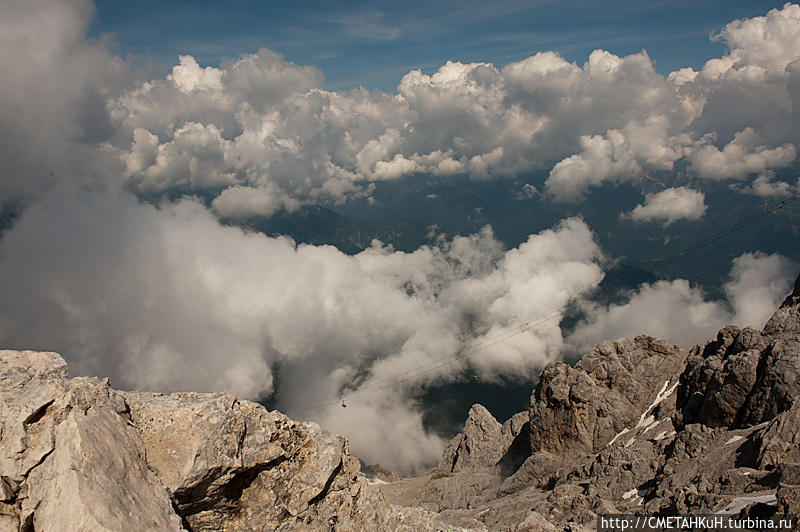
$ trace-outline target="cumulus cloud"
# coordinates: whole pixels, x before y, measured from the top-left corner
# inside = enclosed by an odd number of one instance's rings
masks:
[[[684,187],[669,188],[654,194],[646,194],[645,203],[637,206],[628,214],[623,217],[639,222],[659,221],[666,226],[680,219],[693,220],[698,220],[702,218],[707,208],[704,202],[705,198],[704,193]]]
[[[645,284],[634,291],[627,302],[605,308],[596,306],[587,309],[588,317],[570,336],[567,341],[577,352],[583,352],[602,340],[645,334],[655,336],[688,348],[709,339],[709,334],[727,324],[733,324],[741,327],[750,326],[760,330],[791,288],[797,265],[780,254],[746,253],[734,259],[725,288],[726,300],[709,300],[701,289],[682,279]]]
[[[216,69],[203,68],[186,55],[164,80],[152,80],[116,99],[111,106],[118,132],[110,146],[126,162],[139,148],[136,132],[142,130],[158,137],[162,161],[151,159],[148,168],[128,165],[125,179],[144,191],[223,186],[194,176],[186,161],[201,159],[230,186],[264,188],[298,202],[339,201],[364,192],[367,182],[399,179],[419,172],[443,176],[463,174],[475,179],[509,177],[550,164],[582,146],[586,161],[573,161],[572,168],[585,168],[574,180],[562,169],[564,188],[572,190],[610,178],[624,179],[642,169],[670,169],[688,140],[680,131],[694,117],[663,77],[656,73],[645,52],[622,58],[598,49],[581,68],[552,53],[541,53],[499,70],[492,64],[448,62],[430,76],[414,70],[401,78],[396,95],[364,91],[332,92],[319,89],[317,71],[287,63],[271,51],[262,50]],[[254,106],[252,93],[236,90],[241,73],[254,68],[250,64],[298,77],[293,89],[279,90],[281,97],[262,99]],[[188,125],[203,127],[215,143],[188,143],[181,139]],[[602,162],[605,174],[592,177],[586,167]],[[560,182],[557,171],[552,183]]]
[[[563,170],[565,187],[573,189],[609,178],[623,179],[641,169],[669,169],[681,155],[686,138],[676,131],[693,119],[645,53],[622,58],[601,50],[593,53],[582,68],[552,53],[542,53],[499,70],[490,64],[448,62],[430,76],[414,70],[401,78],[396,95],[365,91],[331,92],[318,88],[317,71],[287,63],[275,53],[265,49],[218,68],[201,68],[192,57],[183,56],[166,79],[148,82],[111,103],[118,133],[109,145],[127,164],[126,180],[142,191],[151,192],[173,188],[206,189],[223,186],[272,187],[270,195],[280,194],[297,202],[338,201],[362,192],[369,181],[394,180],[420,172],[440,176],[464,174],[476,179],[509,177],[540,167],[582,145],[585,161],[570,161],[585,170],[573,179]],[[241,73],[260,68],[298,78],[292,89],[276,90],[280,96],[253,102],[253,92],[239,90]],[[145,133],[158,137],[157,157],[146,167],[141,165],[139,140]],[[216,182],[197,176],[188,163],[201,159],[210,173],[219,174]],[[604,175],[590,176],[587,167],[603,163]],[[560,181],[556,170],[553,183]]]
[[[547,184],[551,195],[560,200],[574,200],[589,188],[604,182],[632,181],[651,171],[672,168],[672,163],[685,156],[692,174],[709,179],[741,179],[768,169],[785,167],[795,162],[798,139],[796,110],[800,101],[800,70],[796,66],[800,56],[800,6],[787,4],[781,9],[771,10],[766,16],[731,22],[716,38],[726,41],[730,49],[724,56],[709,60],[699,72],[687,67],[670,73],[665,80],[654,81],[651,91],[658,89],[672,98],[675,107],[664,110],[658,105],[638,115],[633,104],[625,110],[631,124],[642,121],[644,117],[664,116],[669,118],[669,127],[650,131],[650,135],[630,134],[620,127],[581,138],[581,149],[557,163],[551,171]],[[627,145],[630,139],[642,139],[645,145],[653,147],[660,156],[645,158]],[[613,65],[614,61],[607,59],[604,63]]]
[[[97,144],[113,135],[113,128],[105,103],[108,97],[115,96],[134,81],[134,74],[126,62],[108,52],[103,41],[86,41],[85,34],[95,9],[90,0],[66,0],[55,2],[36,0],[11,0],[0,3],[0,71],[4,74],[0,87],[0,121],[4,130],[0,147],[0,208],[4,201],[30,201],[55,182],[67,180],[96,184],[110,173],[118,172],[116,161],[96,150]]]
[[[791,290],[792,282],[798,265],[779,254],[746,253],[734,259],[729,276],[729,280],[723,287],[733,312],[731,322],[740,327],[751,326],[760,329]]]
[[[737,133],[732,141],[725,145],[722,151],[712,144],[705,145],[693,151],[689,157],[690,169],[701,177],[719,180],[724,179],[742,179],[749,174],[762,173],[771,168],[785,167],[796,158],[796,148],[791,144],[769,148],[764,145],[757,145],[757,135],[753,129],[749,127]]]
[[[447,62],[430,75],[414,70],[401,77],[395,94],[361,90],[338,92],[321,89],[322,73],[314,67],[295,65],[266,48],[216,66],[201,66],[191,55],[182,55],[169,74],[112,97],[109,102],[111,133],[104,150],[124,163],[123,180],[135,190],[149,195],[179,192],[219,195],[227,187],[235,187],[226,196],[240,196],[242,189],[264,189],[263,214],[270,214],[276,206],[344,201],[355,195],[368,194],[371,181],[394,180],[421,173],[437,176],[465,175],[473,179],[511,178],[532,170],[551,169],[544,192],[559,200],[571,201],[603,182],[632,182],[654,172],[672,171],[677,160],[687,159],[690,173],[708,179],[739,179],[794,163],[799,140],[795,125],[800,71],[792,66],[799,58],[797,6],[788,5],[763,17],[731,22],[717,37],[728,43],[729,52],[706,63],[701,70],[681,69],[665,77],[657,73],[647,52],[621,57],[600,49],[593,51],[583,65],[569,62],[553,52],[542,52],[501,68],[489,63]],[[227,211],[242,204],[242,216],[250,214],[259,203],[224,201]]]
[[[622,130],[608,130],[605,135],[585,136],[581,138],[581,151],[559,162],[553,167],[545,184],[548,192],[557,200],[572,200],[578,198],[587,190],[606,181],[631,181],[641,177],[649,171],[672,170],[674,162],[682,157],[685,146],[692,143],[687,135],[669,137],[667,133],[669,125],[667,119],[662,116],[653,116],[642,122],[631,122]]]
[[[734,186],[736,190],[746,193],[767,198],[778,198],[792,195],[795,191],[800,190],[800,178],[794,186],[786,182],[777,180],[774,172],[768,171],[759,175],[749,186],[739,187]]]
[[[489,63],[447,62],[431,75],[412,70],[400,80],[395,94],[360,90],[334,92],[322,89],[323,75],[317,68],[290,63],[276,52],[265,49],[214,65],[202,66],[190,55],[181,55],[165,77],[137,83],[128,64],[108,52],[102,43],[84,38],[93,7],[87,0],[61,0],[49,8],[37,1],[4,3],[2,69],[16,73],[3,87],[3,122],[19,133],[3,145],[7,174],[6,188],[30,194],[54,180],[51,171],[113,176],[141,194],[174,196],[177,192],[215,197],[232,188],[222,200],[228,214],[239,204],[245,217],[261,204],[266,215],[285,205],[344,201],[354,195],[369,194],[368,182],[400,179],[420,172],[442,177],[462,174],[475,179],[513,177],[532,170],[551,169],[545,192],[560,200],[572,200],[601,183],[633,181],[653,172],[673,170],[675,162],[686,158],[691,173],[710,179],[740,179],[794,163],[800,135],[796,127],[800,93],[800,6],[789,4],[762,17],[731,22],[716,37],[728,43],[728,53],[708,61],[699,72],[687,67],[662,77],[645,51],[624,57],[596,49],[581,66],[550,52],[542,52],[500,68]],[[49,136],[58,131],[57,140],[37,149],[21,139]],[[248,189],[263,189],[260,201],[229,201]],[[49,29],[44,32],[29,32],[30,24]]]
[[[296,211],[300,206],[300,202],[282,195],[272,184],[268,184],[261,188],[236,185],[224,189],[212,202],[211,206],[214,212],[223,218],[236,219],[244,219],[255,216],[268,216],[281,209],[291,212]]]

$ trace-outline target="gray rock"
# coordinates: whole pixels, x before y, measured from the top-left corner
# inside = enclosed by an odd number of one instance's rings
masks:
[[[800,325],[798,319],[800,296],[797,292],[799,283],[795,281],[795,289],[760,332],[747,327],[741,330],[731,325],[720,330],[716,339],[693,349],[690,354],[678,390],[678,413],[675,424],[679,428],[692,423],[702,423],[711,427],[744,428],[768,421],[790,408],[800,396]]]
[[[731,325],[719,331],[716,339],[693,349],[688,357],[686,369],[681,377],[681,382],[678,389],[678,410],[677,425],[681,426],[693,423],[701,423],[713,427],[734,427],[741,410],[756,384],[758,368],[763,351],[768,345],[767,339],[754,329],[748,328],[741,330]]]
[[[136,430],[127,423],[124,401],[105,382],[94,378],[67,379],[67,366],[61,357],[53,353],[0,351],[0,400],[4,406],[0,414],[0,476],[3,486],[4,508],[0,522],[9,527],[18,521],[19,529],[52,530],[182,530],[180,517],[173,511],[169,493],[159,484],[144,459],[144,447]]]
[[[501,459],[513,439],[511,423],[506,429],[496,420],[486,408],[479,404],[475,404],[471,408],[464,426],[464,430],[453,438],[445,448],[442,459],[437,467],[437,471],[441,473],[451,473],[466,469],[472,469],[493,466]]]
[[[359,475],[359,461],[350,455],[346,440],[310,423],[298,424],[278,412],[268,412],[259,405],[224,394],[181,393],[169,395],[116,391],[97,378],[67,378],[67,367],[62,358],[54,353],[0,351],[0,502],[0,530],[167,530],[202,530],[361,531],[415,530],[426,531],[464,530],[441,522],[436,516],[422,509],[395,509]]]
[[[754,465],[760,469],[777,469],[787,464],[795,464],[800,463],[800,404],[796,404],[787,411],[779,415],[771,421],[761,430],[756,432],[753,439],[757,450],[757,457]],[[797,479],[796,483],[800,484],[800,479]]]
[[[514,473],[504,480],[498,491],[498,495],[507,495],[529,487],[537,487],[549,485],[558,474],[559,470],[567,464],[562,457],[548,452],[537,452],[528,456],[520,466]]]
[[[778,512],[782,515],[793,520],[794,524],[800,523],[800,485],[795,485],[781,484],[776,492]]]
[[[664,385],[676,380],[683,368],[687,352],[681,348],[652,337],[639,336],[633,339],[620,339],[613,342],[603,342],[586,354],[574,368],[559,362],[552,362],[545,367],[531,398],[530,414],[531,452],[546,451],[566,457],[586,456],[599,451],[621,432],[634,426],[653,402]]]
[[[514,531],[517,532],[557,532],[558,529],[544,518],[541,514],[535,511],[533,511],[521,522],[515,526]]]

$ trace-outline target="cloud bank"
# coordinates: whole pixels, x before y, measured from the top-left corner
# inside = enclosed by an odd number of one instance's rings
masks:
[[[140,203],[128,194],[100,197],[90,191],[54,194],[28,209],[0,242],[0,334],[6,347],[52,349],[66,354],[76,374],[107,375],[121,388],[170,391],[175,390],[232,391],[253,399],[273,392],[273,367],[281,365],[277,404],[348,434],[360,456],[399,468],[422,467],[440,454],[442,441],[423,432],[420,413],[412,398],[421,385],[449,381],[469,363],[482,377],[532,375],[532,371],[560,355],[561,335],[556,318],[525,334],[441,367],[428,367],[468,345],[512,331],[544,314],[561,312],[569,300],[596,285],[604,276],[596,262],[600,253],[587,226],[578,219],[566,219],[556,228],[534,235],[517,248],[505,251],[487,226],[481,233],[402,253],[377,243],[357,255],[349,256],[330,246],[295,245],[294,241],[222,226],[204,206],[190,200],[158,207]],[[422,366],[429,368],[404,384],[353,402],[346,411],[328,402],[303,411],[310,400],[373,385]],[[403,420],[410,432],[398,432],[395,423]]]
[[[748,179],[763,172],[792,165],[797,157],[798,60],[800,55],[800,6],[788,4],[761,17],[729,23],[716,38],[728,43],[728,53],[708,61],[701,70],[681,69],[665,77],[657,73],[647,52],[622,57],[596,49],[583,65],[570,63],[554,52],[542,52],[500,68],[488,63],[448,62],[430,75],[412,70],[401,79],[395,95],[362,89],[336,93],[320,88],[324,77],[318,69],[285,61],[279,54],[266,49],[214,66],[201,67],[192,56],[184,55],[165,78],[150,80],[107,100],[112,134],[105,147],[124,164],[121,180],[134,191],[149,195],[178,191],[216,195],[218,214],[231,218],[264,215],[310,203],[333,203],[369,193],[369,183],[424,173],[435,176],[465,175],[474,180],[513,177],[534,170],[550,170],[544,191],[557,200],[572,201],[603,182],[633,182],[655,172],[672,172],[681,160],[691,175],[706,179]]]
[[[166,76],[156,78],[109,52],[108,43],[85,38],[94,7],[88,0],[11,0],[0,4],[0,69],[11,74],[0,86],[0,117],[6,132],[0,144],[0,198],[25,204],[24,211],[0,237],[0,334],[4,346],[62,351],[76,374],[108,375],[121,388],[231,391],[253,398],[277,391],[276,404],[293,416],[313,418],[349,437],[358,456],[404,471],[418,470],[439,458],[443,441],[424,432],[416,395],[423,386],[449,382],[468,366],[484,378],[529,375],[565,348],[630,332],[651,331],[681,343],[730,319],[759,320],[783,290],[789,262],[777,256],[745,255],[733,265],[727,303],[706,301],[700,291],[682,280],[640,287],[626,305],[593,310],[588,321],[565,343],[557,321],[568,302],[599,285],[604,258],[588,226],[573,217],[506,250],[487,227],[476,234],[443,239],[408,254],[378,243],[351,257],[333,247],[302,245],[221,224],[219,218],[236,219],[370,195],[374,181],[399,180],[416,173],[484,179],[511,178],[535,169],[550,172],[541,194],[569,202],[604,182],[631,182],[650,172],[673,171],[679,161],[699,179],[736,179],[755,190],[785,191],[781,180],[747,181],[793,163],[796,156],[800,7],[790,4],[763,17],[730,23],[720,34],[731,49],[696,72],[688,68],[661,77],[646,52],[622,57],[598,49],[580,66],[553,52],[543,52],[500,68],[487,63],[448,62],[433,73],[407,72],[393,94],[366,90],[326,91],[318,68],[294,64],[265,49],[210,67],[184,54]],[[638,216],[667,221],[681,214],[674,201],[667,208],[657,195],[646,202]],[[315,398],[342,395],[351,399],[347,409]],[[673,191],[677,198],[697,203],[697,196]],[[524,334],[514,334],[531,321],[539,324]],[[399,374],[409,377],[390,387]],[[493,344],[478,352],[468,347]]]
[[[790,290],[798,265],[779,254],[746,253],[734,259],[724,290],[726,297],[723,301],[709,300],[701,289],[682,279],[645,284],[631,293],[628,302],[607,307],[587,305],[587,318],[566,341],[577,352],[583,352],[604,339],[633,336],[637,334],[649,334],[689,348],[710,338],[709,334],[727,324],[733,324],[740,327],[749,326],[760,330]]]
[[[656,172],[674,172],[678,162],[694,177],[716,180],[745,180],[796,163],[798,141],[797,110],[800,106],[800,5],[788,4],[761,17],[730,22],[715,38],[728,44],[728,53],[708,61],[699,72],[687,67],[662,77],[645,51],[624,57],[596,49],[582,66],[567,61],[554,52],[541,52],[501,68],[491,64],[448,62],[429,75],[414,70],[402,77],[394,94],[360,89],[336,92],[322,89],[323,75],[319,69],[287,62],[278,53],[266,49],[212,66],[202,66],[190,55],[182,55],[166,77],[152,79],[108,51],[105,41],[88,41],[85,36],[94,8],[88,0],[63,0],[53,3],[12,1],[3,5],[3,31],[0,67],[15,74],[2,87],[4,125],[19,134],[7,137],[2,147],[5,197],[35,197],[41,189],[62,178],[110,180],[145,197],[201,194],[214,200],[218,215],[235,219],[295,209],[304,204],[334,203],[370,193],[369,183],[424,173],[435,176],[465,175],[472,179],[509,178],[537,169],[550,172],[544,191],[556,200],[573,201],[603,182],[634,182]],[[24,139],[51,138],[44,151]]]

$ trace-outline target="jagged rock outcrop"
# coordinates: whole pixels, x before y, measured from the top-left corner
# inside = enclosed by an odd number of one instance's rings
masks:
[[[473,407],[463,432],[451,441],[435,473],[423,487],[416,503],[455,523],[483,522],[490,530],[593,530],[597,515],[613,513],[715,513],[800,518],[800,282],[799,276],[791,293],[761,331],[730,326],[721,329],[715,339],[688,351],[646,336],[601,343],[573,367],[556,362],[545,367],[533,392],[529,412],[517,414],[502,427],[483,407]],[[511,438],[502,431],[511,426],[518,427]]]
[[[359,475],[359,461],[350,455],[346,440],[310,423],[296,423],[279,412],[268,412],[259,405],[225,394],[178,393],[169,395],[114,391],[105,380],[94,378],[68,378],[67,363],[56,353],[0,351],[0,520],[0,532],[39,530],[190,530],[195,531],[312,530],[458,530],[420,509],[394,508]]]
[[[479,404],[475,404],[471,408],[464,426],[464,430],[451,440],[446,447],[437,470],[443,473],[453,473],[465,469],[474,469],[479,467],[494,466],[500,459],[504,452],[504,439],[510,445],[510,429],[503,433],[503,427],[491,414],[486,408]]]
[[[109,388],[107,382],[92,378],[67,379],[67,365],[59,355],[52,353],[0,351],[0,452],[0,474],[3,502],[2,531],[33,530],[182,530],[181,519],[173,510],[170,495],[147,465],[145,447],[135,428],[127,422],[125,401]]]
[[[592,454],[599,451],[621,431],[635,424],[649,404],[655,401],[660,388],[676,378],[682,370],[687,353],[682,348],[652,337],[639,336],[633,339],[620,339],[613,342],[603,342],[582,357],[574,368],[560,362],[551,363],[546,366],[532,395],[530,411],[531,451],[535,453],[544,451],[566,457]]]
[[[732,326],[725,327],[718,333],[717,338],[693,349],[690,354],[678,391],[678,415],[675,422],[680,426],[697,423],[713,427],[746,428],[772,419],[778,414],[791,408],[800,395],[800,290],[800,277],[791,293],[760,332],[748,327],[741,330]]]

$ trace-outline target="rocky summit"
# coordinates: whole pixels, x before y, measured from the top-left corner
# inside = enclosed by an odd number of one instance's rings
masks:
[[[69,379],[67,364],[58,354],[27,351],[0,351],[0,518],[0,531],[141,531],[364,530],[461,530],[456,526],[440,522],[435,515],[418,508],[402,508],[391,505],[359,475],[359,461],[350,455],[346,440],[311,423],[297,423],[277,412],[267,412],[261,405],[224,394],[175,393],[170,395],[116,391],[103,379],[81,377]]]
[[[381,486],[389,498],[428,509],[451,523],[480,530],[533,531],[596,530],[598,516],[611,514],[752,516],[772,519],[800,517],[800,277],[793,290],[761,331],[749,328],[724,327],[715,338],[688,351],[659,339],[646,336],[600,343],[573,367],[557,361],[546,365],[531,396],[530,408],[501,424],[481,405],[473,405],[463,430],[447,446],[439,466],[421,478]]]
[[[438,465],[421,478],[399,479],[376,466],[385,479],[373,486],[366,481],[345,440],[312,423],[297,423],[280,413],[227,394],[121,392],[111,388],[106,380],[85,377],[69,378],[66,362],[56,353],[0,350],[0,532],[73,530],[302,531],[466,530],[553,531],[595,530],[598,516],[610,514],[720,514],[800,518],[800,277],[793,290],[762,330],[726,326],[713,339],[688,351],[647,335],[600,343],[573,367],[556,361],[544,367],[527,409],[500,423],[481,404],[472,406],[463,431],[449,442]]]

